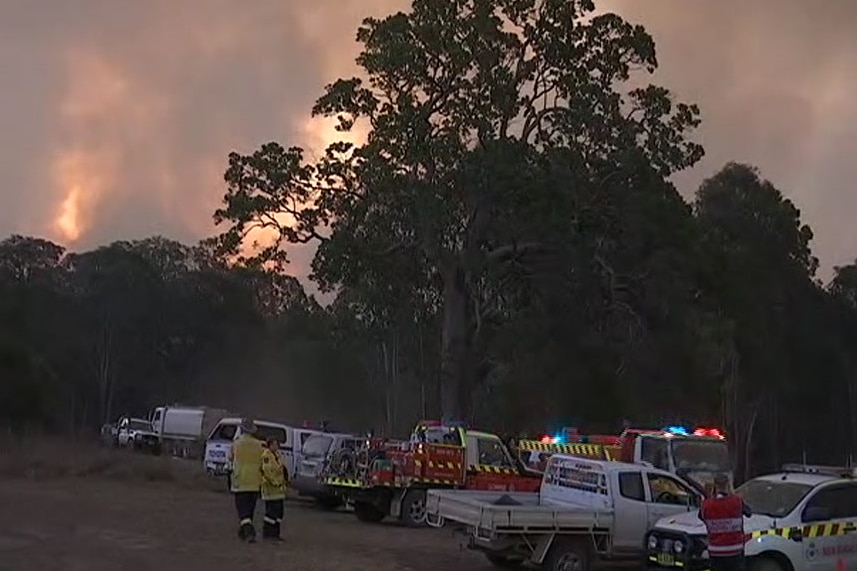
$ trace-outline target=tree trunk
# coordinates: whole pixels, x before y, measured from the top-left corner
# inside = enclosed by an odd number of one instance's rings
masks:
[[[463,419],[469,411],[469,391],[466,372],[468,321],[468,296],[463,274],[459,265],[454,264],[443,273],[443,316],[441,348],[441,404],[442,420],[447,421]]]
[[[385,408],[386,434],[393,434],[392,402],[391,385],[391,378],[389,354],[386,341],[380,342],[380,355],[382,362],[382,371],[384,382],[384,398]]]
[[[742,481],[745,481],[752,477],[752,462],[751,464],[752,452],[753,434],[760,409],[765,399],[760,399],[758,403],[754,405],[748,424],[746,431],[746,436],[744,442],[744,472]]]

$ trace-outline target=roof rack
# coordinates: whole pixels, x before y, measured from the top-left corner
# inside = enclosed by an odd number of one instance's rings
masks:
[[[840,466],[835,466],[815,465],[791,463],[782,465],[782,471],[790,473],[800,473],[824,475],[845,478],[852,478],[857,477],[857,469],[852,467]]]

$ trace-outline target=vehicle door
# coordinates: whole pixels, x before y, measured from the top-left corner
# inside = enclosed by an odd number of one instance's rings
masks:
[[[839,568],[838,564],[841,559],[845,568],[852,569],[857,562],[857,502],[857,483],[844,483],[828,486],[820,489],[808,499],[801,513],[801,521],[804,525],[804,537],[802,543],[807,569],[811,571],[834,571]]]
[[[163,428],[163,413],[164,409],[160,407],[155,409],[151,420],[153,432],[159,436],[161,435]]]
[[[645,472],[648,511],[648,528],[653,527],[657,521],[665,517],[687,512],[699,508],[701,502],[698,493],[690,487],[673,476],[654,472]]]
[[[645,535],[650,526],[649,522],[646,486],[643,473],[638,470],[616,471],[611,474],[611,479],[616,479],[610,483],[613,489],[614,507],[613,547],[618,552],[637,552],[642,549]]]
[[[239,431],[239,427],[236,423],[226,422],[221,422],[213,430],[206,443],[204,458],[204,462],[206,467],[217,472],[224,472],[228,470],[229,454],[233,440],[237,435]]]
[[[118,427],[117,438],[119,445],[127,445],[129,438],[129,418],[123,417],[120,421]]]
[[[467,485],[468,489],[504,491],[515,491],[517,469],[505,446],[499,438],[493,438],[467,435],[466,453],[468,466]],[[456,474],[450,472],[450,477],[455,478]]]
[[[295,432],[292,427],[286,426],[284,436],[285,440],[280,443],[280,453],[283,466],[290,478],[294,475],[295,465],[295,457],[294,453],[295,439]]]
[[[319,433],[321,432],[310,429],[301,428],[294,430],[293,449],[295,472],[297,472],[303,460],[303,447],[309,437],[313,434]]]
[[[635,450],[635,460],[645,462],[650,464],[656,468],[666,471],[672,471],[670,464],[669,444],[666,439],[649,435],[641,435],[637,440],[637,450]]]

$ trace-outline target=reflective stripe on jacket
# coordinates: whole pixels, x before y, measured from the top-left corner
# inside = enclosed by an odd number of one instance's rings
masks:
[[[261,463],[261,472],[262,476],[261,491],[263,500],[271,500],[284,499],[285,495],[286,481],[284,468],[278,453],[273,452],[269,449],[265,449],[262,454]]]
[[[740,496],[732,495],[708,498],[703,501],[700,512],[700,516],[706,526],[708,533],[708,552],[711,557],[725,557],[743,554],[745,538],[743,528],[744,506]]]
[[[234,442],[231,450],[232,464],[231,483],[233,492],[259,492],[261,487],[261,476],[262,456],[264,449],[263,443],[252,435],[244,434]]]

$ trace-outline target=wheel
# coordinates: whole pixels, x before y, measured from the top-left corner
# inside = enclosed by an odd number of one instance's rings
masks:
[[[426,494],[425,490],[417,489],[411,489],[405,495],[401,507],[400,520],[406,525],[410,527],[424,527],[427,525],[426,520]]]
[[[343,502],[340,497],[334,496],[323,496],[316,499],[316,505],[320,508],[326,510],[335,510],[341,506]]]
[[[543,568],[546,571],[589,571],[590,567],[590,556],[584,542],[564,539],[556,539],[548,553]]]
[[[491,553],[484,553],[490,563],[499,568],[506,569],[517,569],[523,566],[523,559]]]
[[[748,567],[750,571],[784,571],[784,567],[779,562],[772,558],[768,557],[756,557],[750,559],[748,562]]]
[[[386,514],[370,503],[362,502],[354,502],[354,512],[358,520],[365,523],[377,523],[383,520]]]

